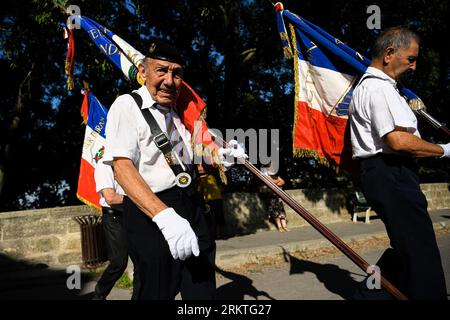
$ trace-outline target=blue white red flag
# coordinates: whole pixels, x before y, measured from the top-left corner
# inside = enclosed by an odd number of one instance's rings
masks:
[[[82,151],[79,176],[77,192],[77,197],[83,202],[100,210],[101,208],[99,202],[100,198],[97,192],[94,177],[94,173],[97,163],[103,156],[105,141],[105,131],[107,116],[107,110],[93,94],[85,90],[84,92],[84,98],[82,106],[82,113],[87,111],[87,120],[86,117],[86,113],[82,116],[86,121],[86,128]]]
[[[314,157],[324,164],[348,169],[351,162],[351,147],[347,127],[349,105],[354,87],[371,62],[371,61],[322,29],[303,18],[284,9],[280,2],[275,5],[278,29],[282,42],[283,50],[286,57],[293,56],[295,75],[295,108],[293,138],[293,150],[294,156],[301,156]],[[401,88],[402,92],[411,104],[420,99],[406,88]],[[290,37],[284,24],[289,25]]]

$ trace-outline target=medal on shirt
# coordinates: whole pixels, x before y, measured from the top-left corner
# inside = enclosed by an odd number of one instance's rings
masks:
[[[185,166],[181,161],[177,153],[172,150],[171,152],[168,152],[164,154],[164,156],[169,166],[179,166],[181,171],[182,170],[186,170]],[[179,187],[183,188],[187,187],[191,184],[192,178],[188,172],[184,171],[176,175],[175,180],[176,185]]]
[[[185,172],[180,172],[176,177],[175,182],[178,187],[184,188],[189,186],[192,180],[192,178],[189,174]]]

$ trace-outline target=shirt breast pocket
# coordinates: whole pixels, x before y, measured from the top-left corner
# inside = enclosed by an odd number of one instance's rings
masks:
[[[148,164],[151,165],[156,164],[158,158],[162,156],[162,151],[158,148],[156,144],[153,140],[154,136],[151,136],[150,141],[150,142],[147,149],[148,153],[147,152],[148,157],[145,158],[148,159]]]
[[[147,126],[139,128],[139,149],[141,155],[141,159],[145,164],[150,165],[155,165],[162,153],[156,145],[154,141],[154,135],[151,134],[150,128]]]

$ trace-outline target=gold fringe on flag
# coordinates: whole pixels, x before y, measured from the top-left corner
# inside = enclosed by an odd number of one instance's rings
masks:
[[[85,199],[79,195],[77,193],[77,198],[82,202],[87,205],[95,209],[97,212],[102,213],[102,212],[101,208],[96,205],[93,203]]]
[[[293,152],[294,157],[309,158],[313,158],[319,162],[320,164],[325,166],[330,167],[330,162],[325,158],[320,155],[317,151],[309,149],[303,148],[295,148],[294,147]]]
[[[218,152],[212,145],[205,144],[202,142],[197,144],[197,138],[199,134],[202,135],[202,127],[195,126],[191,142],[193,151],[196,156],[211,159],[211,164],[219,170],[219,175],[223,184],[227,185],[227,179],[224,167],[221,163]],[[207,107],[204,107],[202,111],[198,120],[199,121],[206,123],[205,118],[206,120]],[[203,135],[200,140],[203,141]]]
[[[293,157],[309,158],[313,158],[317,160],[321,164],[328,167],[330,166],[330,162],[322,156],[315,150],[303,148],[298,148],[294,147],[295,129],[297,127],[298,111],[297,104],[297,100],[300,94],[300,82],[298,79],[299,75],[298,56],[297,43],[294,26],[290,23],[289,26],[291,37],[291,42],[294,49],[294,55],[293,59],[294,67],[294,78],[295,88],[294,123],[292,135],[293,139]]]

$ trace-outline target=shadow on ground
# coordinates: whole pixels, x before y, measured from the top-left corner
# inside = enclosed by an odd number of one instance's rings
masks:
[[[353,279],[352,273],[333,264],[323,264],[305,260],[299,259],[284,251],[284,257],[286,262],[290,263],[289,275],[301,274],[309,272],[314,274],[318,280],[324,285],[327,290],[347,300],[352,298],[360,284],[361,283]],[[246,295],[256,300],[262,297],[267,299],[276,300],[269,293],[257,289],[253,284],[253,280],[241,274],[223,270],[216,267],[216,271],[224,277],[232,281],[217,288],[217,299],[234,300],[244,300]],[[356,275],[363,276],[361,273]],[[294,296],[290,298],[296,299]]]
[[[290,263],[290,274],[302,274],[308,272],[315,274],[316,278],[322,283],[328,291],[336,294],[347,300],[352,299],[353,296],[360,283],[352,278],[352,273],[347,270],[342,269],[333,264],[323,264],[297,258],[291,255],[287,252],[283,250],[285,261]]]
[[[21,261],[15,260],[3,254],[0,254],[0,300],[90,300],[92,297],[92,293],[86,294],[82,294],[83,288],[70,290],[67,285],[68,279],[74,273],[68,273],[64,270],[58,270],[49,268],[44,264],[34,264]],[[80,286],[94,279],[95,275],[86,274],[82,272],[80,276]],[[68,284],[77,284],[70,279]]]
[[[267,292],[259,290],[253,286],[253,280],[245,276],[232,272],[223,270],[217,267],[216,268],[216,272],[228,279],[232,281],[219,287],[216,291],[216,299],[223,300],[243,300],[246,295],[251,297],[256,300],[260,297],[264,297],[271,300],[276,300],[267,293]]]

